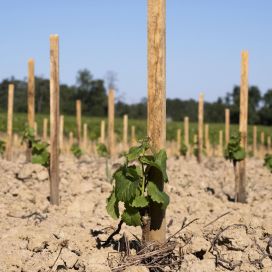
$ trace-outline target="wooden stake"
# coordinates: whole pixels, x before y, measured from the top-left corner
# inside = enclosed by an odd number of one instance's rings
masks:
[[[147,127],[148,135],[150,138],[152,147],[155,151],[159,151],[160,149],[165,148],[166,134],[166,121],[165,76],[166,74],[165,67],[166,69],[165,46],[166,39],[165,34],[166,30],[165,23],[165,0],[148,0],[148,110]],[[147,240],[165,242],[166,236],[165,213],[159,205],[153,204],[150,209],[151,221],[150,229],[151,229],[149,237],[143,237],[143,241]],[[151,175],[157,176],[157,185],[162,191],[164,186],[160,173],[159,176],[157,172],[154,168]]]
[[[110,89],[108,95],[108,147],[109,153],[111,156],[114,155],[115,148],[115,144],[114,127],[114,109],[115,93],[113,89]]]
[[[127,150],[128,146],[128,116],[126,113],[123,117],[123,147],[125,151]]]
[[[76,114],[77,130],[77,135],[78,145],[82,144],[81,143],[81,102],[80,100],[76,100]]]
[[[69,151],[74,143],[74,137],[73,132],[70,131],[69,134]]]
[[[189,149],[189,117],[184,117],[184,142],[188,149]]]
[[[37,130],[35,130],[35,85],[34,66],[34,61],[33,59],[29,59],[28,64],[28,90],[27,94],[28,102],[28,127],[34,129],[34,135],[36,138],[37,134]],[[27,144],[26,149],[26,160],[27,162],[31,162],[32,152],[32,148],[31,144],[33,144],[29,141]]]
[[[131,146],[132,146],[136,145],[137,141],[136,136],[135,126],[131,126]]]
[[[230,111],[229,109],[225,109],[225,145],[227,146],[229,142],[230,134]]]
[[[253,156],[256,157],[257,155],[257,126],[253,126]]]
[[[197,158],[199,163],[203,162],[202,161],[203,145],[203,132],[204,110],[204,97],[202,93],[199,96],[198,113],[198,156]]]
[[[48,120],[49,119],[45,118],[43,120],[43,141],[45,141],[46,143],[47,139],[47,132],[48,124]]]
[[[60,117],[60,131],[59,140],[60,150],[63,151],[64,149],[64,117],[62,114]]]
[[[179,129],[181,128],[177,129],[177,152],[175,153],[180,154],[181,144],[181,129]]]
[[[50,200],[51,204],[55,205],[59,205],[59,39],[58,35],[50,35],[50,143],[51,147],[50,158]]]
[[[100,142],[101,144],[105,144],[105,121],[103,120],[101,121],[100,130]]]
[[[7,119],[8,117],[7,124],[7,137],[6,154],[6,158],[7,160],[11,160],[12,158],[12,152],[13,134],[13,115],[14,97],[14,86],[13,84],[9,84],[8,89],[8,108]]]
[[[29,127],[34,129],[35,115],[35,85],[34,66],[34,61],[33,59],[29,59],[28,64],[28,123]]]
[[[240,99],[240,116],[239,129],[241,136],[241,145],[246,151],[247,149],[247,134],[248,112],[248,54],[247,50],[242,52],[241,71],[241,76]],[[237,187],[236,198],[238,202],[240,202],[245,203],[246,201],[247,196],[246,191],[246,159],[243,159],[245,160],[239,162],[239,184]]]
[[[88,127],[86,123],[84,123],[83,128],[83,146],[85,150],[86,151],[87,151],[88,145]]]

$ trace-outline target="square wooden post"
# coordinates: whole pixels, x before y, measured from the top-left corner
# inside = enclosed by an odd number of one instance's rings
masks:
[[[198,163],[200,163],[202,162],[203,150],[203,132],[204,114],[204,97],[202,93],[199,96],[198,113],[198,153],[197,160],[198,158]]]
[[[165,0],[148,0],[148,69],[148,99],[147,106],[148,110],[147,119],[147,126],[148,136],[150,137],[153,150],[158,151],[163,148],[165,148],[166,134],[166,96],[165,92],[166,64],[165,66],[166,59],[165,55],[166,49],[165,45],[166,41],[165,10]],[[153,205],[150,209],[151,220],[150,233],[150,237],[147,237],[147,240],[164,242],[166,238],[165,211],[161,209],[160,205]],[[158,176],[157,185],[163,191],[163,182],[160,176]],[[155,171],[151,174],[156,175]]]
[[[50,38],[50,148],[51,146],[50,155],[50,200],[51,204],[55,205],[59,205],[59,39],[58,35],[51,35]]]
[[[247,149],[247,136],[248,114],[248,54],[247,50],[242,52],[241,71],[241,75],[240,98],[240,113],[239,130],[241,137],[241,145],[246,151]],[[245,159],[239,162],[239,183],[237,187],[236,198],[237,201],[240,202],[245,203],[247,198],[246,187],[246,159]]]

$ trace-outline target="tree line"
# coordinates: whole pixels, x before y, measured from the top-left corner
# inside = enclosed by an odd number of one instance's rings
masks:
[[[100,79],[94,79],[90,71],[86,69],[78,71],[75,85],[60,84],[60,109],[62,114],[75,115],[75,100],[79,98],[82,102],[82,111],[84,115],[89,116],[103,117],[107,116],[107,88],[110,87],[115,87],[115,79],[111,77],[107,87],[104,80]],[[235,124],[239,122],[239,100],[240,86],[234,86],[233,90],[225,95],[225,97],[220,97],[214,102],[205,102],[204,109],[205,107],[205,122],[212,123],[222,123],[225,119],[225,108],[229,108],[231,113],[231,122]],[[272,89],[267,90],[262,96],[258,86],[249,86],[249,103],[248,107],[249,117],[249,124],[259,124],[268,125],[272,123]],[[27,112],[27,79],[21,80],[12,77],[8,79],[3,79],[0,85],[0,110],[5,111],[7,107],[7,96],[8,84],[12,83],[15,85],[14,108],[15,112]],[[176,121],[180,121],[187,115],[193,123],[197,120],[198,104],[197,100],[192,99],[186,100],[177,98],[166,100],[167,114],[167,118]],[[131,119],[146,119],[147,107],[146,98],[143,98],[139,103],[129,104],[124,102],[121,98],[117,98],[115,110],[118,118],[127,113]],[[49,113],[49,90],[50,80],[42,77],[35,77],[35,93],[36,91],[35,108],[37,113]]]

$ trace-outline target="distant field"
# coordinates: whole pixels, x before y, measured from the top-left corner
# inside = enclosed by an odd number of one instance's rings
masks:
[[[105,120],[107,124],[107,118],[88,117],[82,116],[82,123],[87,123],[88,127],[89,135],[90,139],[94,140],[98,138],[100,134],[100,124],[101,120]],[[129,137],[130,135],[130,128],[133,124],[136,128],[136,134],[137,138],[143,138],[146,134],[146,120],[137,120],[129,119]],[[14,121],[13,125],[14,131],[19,134],[24,130],[24,126],[27,119],[27,115],[22,113],[15,113],[14,116]],[[167,122],[167,140],[176,140],[176,132],[178,128],[181,128],[183,133],[183,122]],[[218,143],[219,134],[219,130],[224,130],[224,124],[209,124],[210,130],[210,139],[211,143]],[[76,121],[75,116],[65,116],[64,120],[65,120],[64,132],[67,137],[70,131],[76,133]],[[115,123],[115,130],[117,134],[117,139],[120,140],[122,139],[122,118],[116,118]],[[49,115],[37,114],[36,119],[38,126],[38,132],[40,136],[42,133],[42,122],[44,117],[49,119]],[[271,127],[263,126],[258,126],[258,140],[260,140],[260,132],[264,131],[266,136],[271,135]],[[6,131],[6,113],[0,113],[0,131]],[[190,123],[190,141],[193,142],[193,136],[197,131],[197,123]],[[249,134],[248,143],[251,144],[252,142],[252,136],[253,126],[249,126]],[[238,125],[231,125],[231,133],[238,130]]]

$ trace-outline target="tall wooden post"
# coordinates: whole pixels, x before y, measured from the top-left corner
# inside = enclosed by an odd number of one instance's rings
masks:
[[[131,126],[131,146],[132,146],[136,145],[137,141],[136,139],[136,135],[135,126]]]
[[[241,135],[241,145],[246,151],[247,149],[247,134],[248,112],[248,54],[247,50],[242,52],[241,71],[241,75],[240,98],[240,112],[239,131]],[[239,162],[239,184],[237,187],[237,191],[236,198],[238,202],[240,202],[245,203],[246,201],[247,196],[246,191],[246,159],[243,159],[245,160]]]
[[[256,157],[257,155],[257,126],[255,126],[257,125],[253,126],[253,156]]]
[[[181,128],[177,129],[177,153],[180,154],[181,144],[181,129],[179,129]]]
[[[70,131],[69,134],[69,151],[74,143],[74,136],[73,132]]]
[[[165,0],[148,0],[148,115],[147,126],[148,135],[150,138],[152,147],[155,151],[159,151],[160,149],[165,147],[166,135],[166,113],[165,84],[166,70],[165,45],[166,39],[165,35],[166,31],[165,22]],[[150,237],[146,237],[147,240],[153,240],[161,242],[165,242],[166,236],[165,213],[161,208],[160,205],[154,205],[150,209],[151,221],[150,230]],[[157,186],[163,191],[163,181],[154,168],[152,175],[157,176]]]
[[[184,117],[184,142],[188,149],[189,149],[189,117]]]
[[[64,147],[64,117],[62,114],[60,117],[60,131],[59,140],[60,150],[63,151]]]
[[[34,66],[34,61],[33,59],[29,59],[28,64],[28,123],[29,127],[34,129],[35,115],[35,85]]]
[[[35,88],[34,61],[33,59],[29,59],[28,64],[28,86],[27,90],[28,106],[28,127],[34,129],[34,134],[36,138],[35,129]],[[31,159],[32,148],[30,140],[27,144],[26,151],[26,161],[30,163]]]
[[[46,143],[47,139],[47,132],[48,124],[48,120],[49,119],[45,118],[43,120],[43,141],[45,141]]]
[[[106,121],[102,120],[100,126],[100,142],[101,144],[105,144],[105,122]]]
[[[76,100],[76,114],[77,130],[77,135],[78,145],[82,144],[81,143],[81,102],[80,100]]]
[[[123,149],[126,151],[128,147],[128,116],[126,113],[123,117]]]
[[[8,101],[7,124],[7,137],[6,154],[6,158],[7,160],[11,160],[12,158],[12,153],[13,135],[13,115],[14,97],[14,86],[13,84],[9,84],[8,89]]]
[[[225,109],[225,145],[227,146],[229,142],[230,134],[230,111],[229,109]]]
[[[114,155],[115,147],[115,143],[114,126],[114,115],[115,115],[114,111],[114,107],[115,93],[113,89],[110,89],[108,95],[108,147],[109,153],[111,156]]]
[[[210,146],[209,131],[209,124],[205,124],[205,129],[204,127],[205,131],[205,144],[206,152],[207,156],[210,156]]]
[[[50,35],[50,145],[51,149],[50,156],[50,200],[51,204],[55,205],[59,205],[59,39],[58,35]]]
[[[202,93],[199,96],[198,113],[198,156],[197,158],[199,163],[201,163],[202,159],[203,147],[203,132],[204,110],[204,97]]]
[[[86,123],[84,123],[83,128],[83,146],[85,150],[88,148],[88,127]]]

